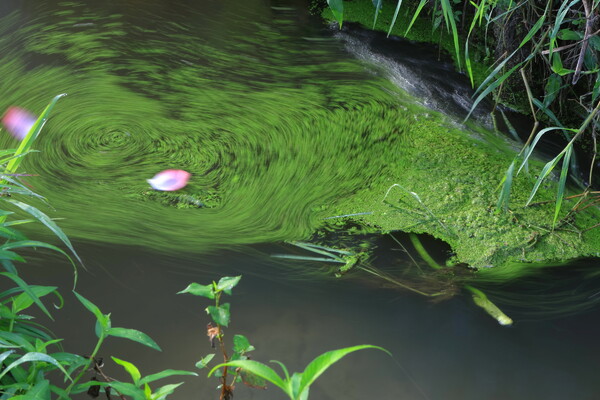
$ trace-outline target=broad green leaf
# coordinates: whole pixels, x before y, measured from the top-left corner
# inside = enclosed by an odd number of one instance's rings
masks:
[[[162,351],[155,341],[143,332],[133,329],[123,328],[117,327],[113,327],[107,330],[107,334],[110,336],[125,338],[142,344],[152,348],[159,351]]]
[[[133,400],[147,400],[143,389],[139,388],[133,384],[123,382],[113,381],[108,384],[122,395],[129,396],[133,398]],[[98,384],[103,382],[95,382]]]
[[[172,376],[198,376],[198,374],[194,372],[181,370],[166,369],[157,373],[149,375],[139,380],[138,386],[139,385],[150,383],[157,380]]]
[[[390,355],[392,355],[387,350],[381,347],[370,345],[359,345],[326,352],[313,360],[304,370],[299,388],[298,394],[301,394],[306,389],[327,369],[336,362],[348,354],[361,350],[370,348],[380,350]]]
[[[208,354],[208,355],[204,357],[194,365],[200,369],[206,368],[207,367],[209,362],[214,358],[215,354]]]
[[[109,326],[109,320],[100,310],[96,305],[79,294],[74,291],[73,292],[78,299],[84,306],[86,308],[95,315],[96,319],[98,323],[102,329],[104,331],[108,330]]]
[[[342,27],[343,19],[343,13],[344,9],[343,4],[343,0],[327,0],[327,2],[335,18],[338,21],[340,29]]]
[[[215,306],[210,306],[206,308],[207,313],[211,316],[214,322],[220,325],[227,327],[230,321],[230,305],[228,302],[217,307]]]
[[[558,33],[557,37],[562,40],[580,40],[583,38],[581,33],[568,29],[563,29],[558,32]]]
[[[176,294],[181,294],[188,293],[193,295],[205,297],[211,299],[215,299],[215,294],[213,290],[213,284],[205,285],[201,285],[197,283],[192,283],[183,290]]]
[[[41,379],[36,381],[35,385],[25,394],[12,397],[10,397],[10,400],[46,400],[50,399],[50,385],[48,380],[44,379]]]
[[[35,301],[35,299],[31,297],[29,293],[22,293],[13,299],[13,312],[17,313],[30,307]],[[51,286],[39,286],[30,286],[31,290],[37,298],[43,297],[51,293],[56,291],[57,287]]]
[[[174,384],[170,384],[160,387],[152,396],[152,400],[164,400],[166,397],[174,392],[176,388],[183,384],[183,382],[179,382],[181,383]]]
[[[233,338],[234,348],[233,346],[234,351],[238,353],[242,353],[249,352],[255,350],[254,346],[251,345],[246,337],[242,335],[239,335],[235,334]]]
[[[141,375],[138,368],[133,364],[127,361],[112,356],[111,359],[112,358],[114,362],[120,365],[129,373],[132,378],[135,385],[138,386],[140,385],[140,381]]]
[[[238,276],[234,277],[225,277],[221,278],[217,284],[217,290],[221,290],[230,295],[231,295],[231,290],[238,284],[242,277],[241,276]]]
[[[288,386],[274,370],[265,364],[252,360],[240,360],[234,361],[217,365],[208,374],[209,378],[216,370],[226,366],[231,367],[239,367],[248,371],[266,380],[283,390],[289,396],[290,394]]]
[[[45,315],[49,317],[52,321],[53,319],[49,312],[35,293],[28,284],[15,274],[10,273],[6,272],[4,273],[0,273],[1,276],[5,276],[14,281],[23,291],[29,295],[29,296]]]
[[[51,364],[55,366],[67,377],[71,379],[69,375],[63,367],[52,357],[46,354],[42,353],[33,352],[29,352],[23,356],[13,362],[4,369],[2,371],[0,374],[0,381],[4,375],[17,366],[26,362],[46,362]]]

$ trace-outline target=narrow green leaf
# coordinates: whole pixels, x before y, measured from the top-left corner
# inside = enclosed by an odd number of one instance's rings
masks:
[[[338,21],[340,29],[342,27],[343,19],[343,13],[344,9],[343,4],[343,0],[327,0],[327,2],[335,18]]]
[[[231,295],[231,291],[233,287],[234,287],[238,284],[241,279],[241,276],[237,276],[235,277],[222,277],[217,284],[217,290],[221,290],[230,295]]]
[[[562,78],[557,74],[553,74],[549,77],[545,87],[545,92],[544,99],[543,103],[545,107],[548,107],[553,101],[556,97],[561,88],[562,82]]]
[[[525,153],[524,151],[524,156],[523,161],[517,172],[518,175],[522,169],[525,165],[533,152],[537,144],[544,134],[556,130],[566,130],[574,132],[577,132],[577,130],[568,128],[556,127],[549,127],[543,129],[537,134],[529,147]]]
[[[127,361],[112,356],[113,361],[118,364],[122,366],[129,374],[132,378],[134,383],[136,386],[140,386],[140,381],[141,375],[138,368],[133,364]]]
[[[22,257],[16,253],[11,251],[5,250],[0,250],[0,259],[2,260],[13,261],[26,262],[26,260]]]
[[[449,32],[451,29],[453,39],[458,69],[461,70],[461,62],[460,49],[459,38],[455,19],[454,12],[451,5],[449,0],[441,0],[442,10],[447,27]]]
[[[29,293],[22,293],[13,299],[13,312],[18,313],[30,307],[35,302],[35,298],[32,298]],[[56,291],[57,287],[51,286],[34,286],[29,286],[31,290],[35,295],[38,299]]]
[[[384,0],[373,0],[373,3],[375,7],[374,18],[373,25],[372,29],[375,29],[376,24],[378,16],[381,11],[382,5],[382,1]]]
[[[29,352],[23,356],[13,362],[5,368],[0,373],[0,380],[12,369],[23,363],[28,362],[46,362],[51,364],[55,366],[69,379],[71,379],[65,369],[52,357],[48,355],[43,353],[33,352]]]
[[[402,0],[398,0],[397,3],[392,20],[391,25],[390,23],[389,29],[387,34],[388,38],[394,26],[400,9],[401,8]]]
[[[209,362],[214,358],[215,354],[208,354],[208,355],[204,357],[194,365],[200,369],[206,368],[207,367]]]
[[[156,342],[143,332],[133,329],[123,328],[117,327],[113,327],[107,330],[107,335],[109,336],[118,337],[128,339],[137,342],[154,349],[160,351],[162,351]]]
[[[408,34],[416,20],[420,14],[423,8],[427,2],[427,0],[421,0],[415,12],[414,13],[409,25],[405,33],[405,37]]]
[[[549,175],[556,165],[565,154],[564,150],[555,157],[555,158],[549,161],[543,168],[538,177],[530,195],[526,203],[526,206],[530,204],[541,184],[545,178]]]
[[[147,384],[163,378],[174,376],[198,376],[198,374],[194,372],[189,371],[181,370],[166,369],[157,373],[146,376],[141,379],[138,384],[139,385]]]
[[[161,387],[156,391],[152,397],[152,400],[164,400],[166,397],[174,392],[176,388],[183,384],[183,382],[179,382],[181,383],[173,384],[169,384]]]
[[[568,174],[571,156],[573,152],[573,147],[571,143],[564,149],[566,150],[563,162],[562,167],[561,173],[558,185],[557,195],[553,223],[553,229],[555,226],[561,209],[565,191],[566,181]]]
[[[10,400],[46,400],[50,399],[50,385],[48,380],[44,379],[41,379],[36,381],[34,385],[26,394],[10,397]]]
[[[300,394],[306,389],[326,370],[337,361],[349,354],[357,351],[370,348],[380,350],[390,355],[389,351],[381,347],[370,345],[359,345],[326,352],[317,357],[311,362],[307,366],[302,374],[302,379],[297,393]]]
[[[527,34],[521,42],[519,46],[519,49],[523,47],[526,43],[528,43],[535,34],[540,30],[544,23],[546,14],[543,14],[538,20],[534,26],[529,30]]]
[[[133,384],[123,382],[113,381],[108,384],[118,392],[123,395],[132,397],[135,400],[147,400],[143,389],[139,388]],[[94,382],[97,384],[102,382]]]
[[[240,360],[234,361],[217,365],[208,374],[209,377],[217,370],[223,367],[240,367],[268,381],[281,389],[290,397],[290,392],[287,385],[273,369],[262,363],[252,360]]]
[[[95,304],[85,298],[81,295],[74,291],[73,292],[77,298],[84,306],[87,309],[95,315],[97,321],[101,327],[103,331],[107,330],[109,328],[108,321],[106,317]]]
[[[79,262],[82,266],[83,263],[76,252],[67,236],[64,233],[54,222],[54,221],[45,214],[36,208],[27,204],[14,199],[7,199],[5,200],[20,208],[34,217],[48,228],[68,247],[71,252]]]
[[[215,299],[215,294],[213,290],[213,284],[205,285],[201,285],[197,283],[192,283],[183,290],[176,294],[181,294],[188,293],[193,295],[205,297],[211,299]]]
[[[8,350],[10,351],[6,351],[0,354],[0,365],[12,354],[16,351],[14,350]]]
[[[217,307],[215,306],[210,306],[206,308],[207,313],[210,314],[214,322],[220,325],[227,327],[230,321],[230,305],[228,302]]]
[[[513,177],[515,165],[518,158],[515,158],[511,163],[503,178],[501,183],[502,187],[498,200],[497,205],[497,210],[507,211],[509,207],[509,201],[512,184]]]
[[[3,273],[0,273],[1,276],[4,276],[14,281],[23,291],[29,295],[29,296],[45,315],[49,317],[52,321],[53,320],[52,316],[44,305],[31,287],[23,280],[15,274],[7,272]]]

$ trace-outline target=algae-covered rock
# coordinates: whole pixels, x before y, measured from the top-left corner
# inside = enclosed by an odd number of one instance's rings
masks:
[[[388,159],[385,178],[340,202],[332,212],[336,214],[371,213],[354,218],[366,224],[379,227],[383,232],[398,231],[430,234],[449,243],[456,253],[457,259],[474,267],[497,266],[515,262],[545,262],[600,255],[600,212],[596,206],[577,212],[568,212],[578,199],[566,200],[561,215],[562,219],[553,230],[552,225],[556,192],[556,182],[552,180],[542,185],[536,196],[537,205],[524,206],[533,186],[535,175],[541,169],[539,163],[531,165],[529,174],[523,172],[514,179],[510,211],[497,212],[498,185],[516,153],[508,141],[482,140],[482,133],[458,128],[434,115],[415,117],[397,109],[399,124],[405,127],[394,158]]]

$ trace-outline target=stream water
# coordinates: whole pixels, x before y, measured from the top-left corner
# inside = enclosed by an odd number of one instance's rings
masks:
[[[598,311],[590,310],[577,316],[548,317],[545,299],[553,293],[551,282],[528,298],[539,313],[514,312],[515,326],[503,329],[465,296],[434,304],[419,296],[381,288],[355,275],[335,280],[322,264],[273,259],[271,254],[295,251],[281,241],[307,238],[322,221],[321,205],[351,194],[377,177],[394,151],[389,139],[371,140],[377,132],[349,135],[380,116],[347,117],[342,111],[359,111],[364,103],[384,111],[392,107],[427,108],[453,116],[463,116],[469,103],[468,83],[428,46],[377,38],[367,49],[365,31],[337,33],[310,17],[302,0],[74,1],[1,0],[0,7],[0,111],[12,105],[40,111],[55,94],[64,93],[35,147],[41,152],[28,156],[23,169],[38,175],[26,179],[56,210],[50,213],[72,239],[88,270],[80,269],[78,291],[112,314],[113,324],[146,331],[164,350],[159,353],[119,339],[110,340],[101,353],[107,360],[111,354],[135,363],[146,375],[165,368],[193,370],[195,362],[212,350],[205,334],[206,318],[203,299],[175,294],[192,282],[206,283],[225,275],[244,275],[231,300],[233,322],[227,332],[245,334],[257,349],[253,358],[263,361],[278,359],[297,372],[324,350],[365,343],[381,345],[395,355],[364,351],[350,356],[321,377],[311,394],[312,399],[597,399],[600,389],[596,374],[600,364]],[[64,309],[55,312],[54,329],[69,351],[86,355],[94,344],[92,316],[69,294],[72,272],[59,256],[32,254],[24,274],[31,283],[59,284],[67,300]],[[188,170],[193,176],[188,187],[176,195],[149,191],[146,180],[167,167]],[[370,239],[377,263],[402,268],[412,263],[389,238]],[[206,378],[187,379],[173,399],[217,399],[216,380]],[[279,399],[283,397],[273,387],[264,392],[238,387],[235,399]],[[28,229],[32,238],[52,240],[44,231]],[[107,361],[106,374],[122,377],[117,366]],[[16,145],[8,136],[0,138],[2,149]],[[581,261],[580,270],[589,269],[595,261]],[[429,247],[443,257],[447,249]],[[566,288],[576,293],[579,285]]]

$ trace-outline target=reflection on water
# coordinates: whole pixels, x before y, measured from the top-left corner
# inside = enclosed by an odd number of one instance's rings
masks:
[[[56,93],[69,93],[60,100],[36,147],[42,152],[27,158],[24,170],[40,174],[27,181],[49,199],[69,236],[82,240],[77,247],[90,271],[81,273],[78,290],[113,315],[115,325],[139,329],[153,336],[165,350],[161,354],[115,339],[104,351],[137,363],[147,375],[163,368],[191,369],[196,361],[211,350],[204,334],[206,319],[202,299],[174,295],[191,281],[206,282],[226,274],[243,273],[244,279],[232,300],[233,323],[229,332],[246,334],[257,348],[258,360],[280,359],[297,371],[323,350],[369,342],[388,348],[396,358],[363,351],[323,376],[312,394],[314,399],[592,399],[600,390],[594,375],[600,360],[594,341],[600,328],[586,325],[595,315],[550,322],[517,321],[515,328],[503,329],[465,298],[432,305],[417,297],[369,288],[350,279],[293,280],[299,270],[258,255],[243,245],[306,237],[328,213],[321,206],[379,180],[387,158],[394,157],[400,134],[388,134],[396,122],[394,108],[421,109],[405,94],[349,56],[328,30],[310,23],[301,2],[229,1],[137,1],[76,2],[24,0],[0,2],[0,110],[13,105],[40,111]],[[65,309],[56,313],[56,331],[71,352],[90,353],[93,338],[91,317],[68,295]],[[194,175],[182,193],[211,207],[149,191],[146,179],[168,168],[188,170]],[[45,284],[59,283],[67,294],[71,275],[60,261],[36,261],[27,274]],[[187,380],[175,399],[215,398],[215,382],[201,378]],[[241,389],[235,398],[281,399],[275,389],[256,393]],[[8,136],[0,139],[0,147],[15,146]],[[166,256],[184,250],[196,256]],[[265,254],[285,251],[262,247]]]

